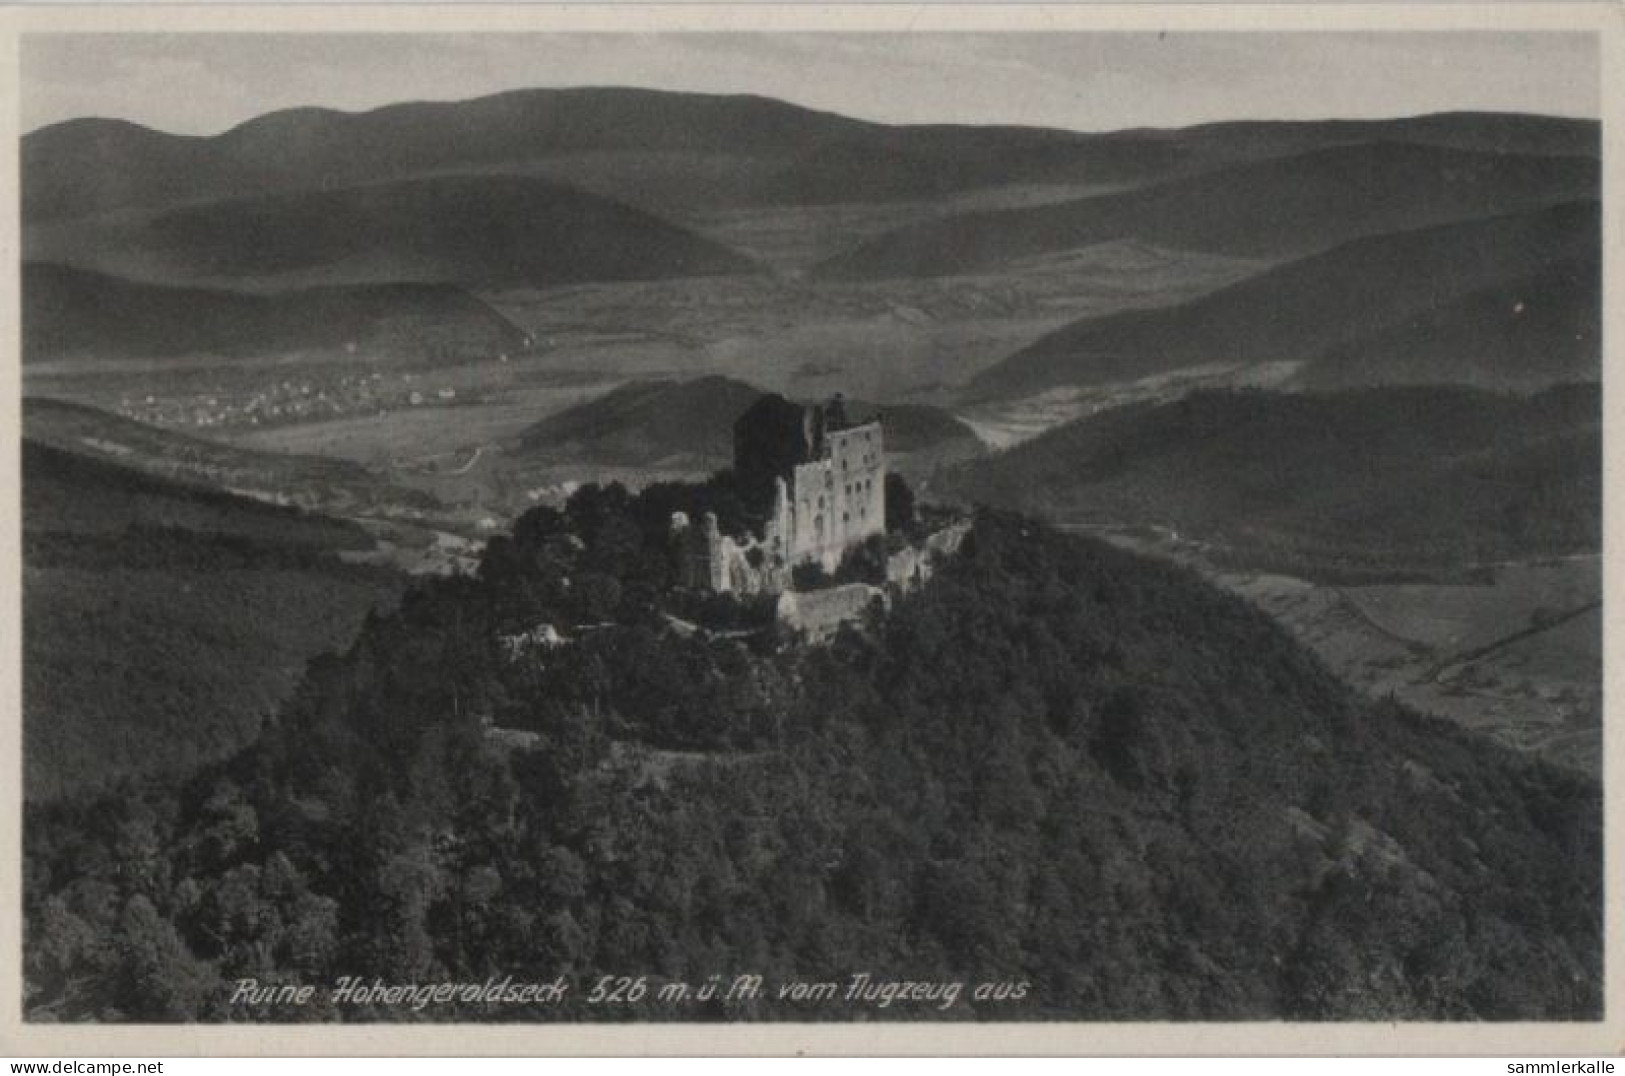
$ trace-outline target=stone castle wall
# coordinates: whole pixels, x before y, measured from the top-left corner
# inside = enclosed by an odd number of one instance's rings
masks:
[[[828,571],[835,570],[846,550],[872,536],[885,533],[884,485],[885,475],[883,436],[879,422],[826,433],[826,456],[794,467],[792,483],[782,489],[789,513],[779,510],[774,515],[788,562],[817,561]]]
[[[766,541],[748,537],[742,542],[721,533],[715,514],[707,513],[697,525],[680,512],[672,520],[673,539],[677,550],[679,578],[682,585],[691,589],[747,596],[781,591],[789,585],[789,567],[773,554]]]
[[[715,516],[709,515],[696,527],[680,516],[674,522],[675,535],[681,545],[683,586],[742,596],[778,594],[777,620],[793,631],[802,632],[808,642],[819,643],[834,637],[841,623],[859,622],[877,600],[886,608],[894,595],[905,594],[927,582],[943,559],[957,552],[971,526],[968,521],[957,522],[932,533],[918,546],[910,545],[887,557],[885,588],[856,583],[804,591],[793,590],[789,568],[769,558],[764,541],[751,539],[741,543],[717,531]]]
[[[835,571],[847,551],[872,536],[885,534],[885,456],[882,425],[878,420],[851,427],[825,428],[820,420],[812,431],[795,427],[800,449],[817,450],[816,458],[789,465],[789,473],[773,477],[773,503],[761,535],[737,539],[721,534],[711,513],[698,522],[675,517],[672,524],[684,586],[740,595],[775,593],[786,588],[796,565],[815,561],[827,572]],[[759,471],[761,459],[736,459],[736,473]],[[736,450],[757,442],[736,431]],[[766,417],[788,429],[786,416],[774,412]],[[762,432],[752,427],[752,435],[759,441]]]
[[[957,552],[970,528],[970,521],[959,521],[931,533],[920,546],[907,546],[887,558],[887,584],[906,592],[929,579],[939,561]]]
[[[865,584],[858,583],[802,592],[787,590],[779,595],[776,613],[778,622],[791,630],[803,633],[808,642],[823,642],[833,637],[844,623],[861,621],[870,609],[878,605],[884,609],[890,603],[884,590]]]

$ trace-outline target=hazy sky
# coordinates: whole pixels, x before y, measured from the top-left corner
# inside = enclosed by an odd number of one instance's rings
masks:
[[[526,86],[611,85],[762,94],[864,118],[893,122],[1002,122],[1096,130],[1136,126],[1174,126],[1217,119],[1393,116],[1452,109],[1513,110],[1584,116],[1598,115],[1599,58],[1593,35],[1549,33],[1055,33],[776,34],[577,34],[35,35],[22,39],[24,129],[81,116],[119,117],[177,133],[212,134],[265,111],[307,104],[354,110],[405,100],[457,99]]]

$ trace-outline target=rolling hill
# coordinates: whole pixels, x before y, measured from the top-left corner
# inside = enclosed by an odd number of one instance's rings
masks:
[[[1520,114],[1455,112],[1392,119],[1214,123],[1174,129],[1132,129],[1096,134],[1037,129],[940,125],[852,128],[834,133],[752,187],[759,198],[770,203],[811,205],[865,201],[932,200],[970,191],[1014,185],[1137,187],[1250,162],[1292,157],[1335,148],[1387,144],[1517,156],[1599,158],[1599,126],[1593,121]]]
[[[1597,1020],[1603,1012],[1603,824],[1600,786],[1341,683],[1268,615],[1182,569],[1000,513],[979,513],[961,549],[867,632],[824,647],[751,647],[650,628],[649,604],[665,602],[661,530],[641,532],[648,505],[591,487],[564,509],[530,516],[472,577],[430,584],[370,623],[347,655],[314,665],[299,692],[249,751],[197,775],[26,815],[25,972],[31,1011],[69,1020],[216,1022],[268,1019],[379,1022],[393,1007],[314,1002],[310,1007],[230,1004],[229,983],[252,970],[272,981],[413,981],[414,968],[476,983],[494,967],[536,983],[567,958],[587,969],[643,968],[650,985],[644,1007],[607,1014],[576,989],[540,1018],[575,1022],[639,1016],[662,1021]],[[671,1000],[662,988],[746,950],[782,983],[825,981],[859,960],[877,981],[973,982],[1008,983],[1007,992],[868,1005],[795,1001],[771,987],[753,999]],[[628,600],[544,663],[501,661],[494,635],[505,607],[566,624],[622,578]],[[491,1004],[446,1002],[412,1013],[419,1021],[496,1022],[515,1016]],[[482,721],[531,731],[534,750],[494,749]],[[699,742],[689,751],[662,749],[662,734]],[[561,576],[601,585],[560,588]]]
[[[42,257],[145,279],[190,283],[253,282],[265,285],[440,283],[466,285],[551,285],[599,281],[646,280],[752,272],[757,267],[745,257],[640,210],[548,180],[517,176],[447,176],[373,185],[251,196],[177,208],[111,226],[69,230],[36,242]]]
[[[1109,141],[1093,135],[1045,129],[930,125],[856,129],[827,139],[798,154],[790,163],[755,184],[754,197],[767,204],[818,205],[936,200],[971,191],[1021,184],[1082,185],[1135,185],[1188,167],[1188,156],[1179,145],[1127,139]]]
[[[521,172],[556,162],[565,167],[593,156],[615,158],[622,169],[691,167],[693,156],[717,155],[747,163],[754,157],[781,163],[807,145],[866,124],[759,97],[672,93],[622,88],[526,89],[464,101],[402,103],[358,114],[309,107],[266,114],[210,138],[176,136],[116,120],[84,119],[50,126],[25,135],[22,148],[24,218],[34,222],[76,218],[124,209],[146,209],[260,193],[274,193],[460,172]]]
[[[191,356],[243,359],[308,351],[345,351],[362,359],[423,357],[442,341],[464,352],[492,355],[527,347],[526,335],[485,303],[454,286],[439,284],[375,284],[306,289],[264,295],[215,289],[153,285],[55,264],[25,263],[22,275],[23,356],[25,363],[76,360],[139,360]]]
[[[346,647],[370,609],[393,600],[401,585],[389,572],[344,566],[335,554],[371,548],[373,539],[355,525],[148,474],[25,439],[22,452],[24,759],[26,793],[30,799],[82,796],[122,775],[185,771],[230,753],[254,737],[297,681],[306,661],[319,652]]]
[[[1187,147],[1187,152],[1208,160],[1237,160],[1287,156],[1332,146],[1371,142],[1403,142],[1472,151],[1525,155],[1600,157],[1600,126],[1593,120],[1523,113],[1454,111],[1386,119],[1267,121],[1224,121],[1172,129],[1129,129],[1100,136],[1106,141],[1167,142]]]
[[[1597,251],[1557,262],[1526,277],[1473,292],[1439,307],[1418,313],[1388,328],[1333,347],[1309,366],[1297,383],[1305,388],[1332,388],[1362,385],[1444,383],[1465,380],[1480,387],[1522,389],[1598,377],[1601,372],[1601,263]]]
[[[1254,258],[1302,256],[1356,238],[1484,216],[1495,216],[1595,195],[1599,186],[1599,164],[1595,158],[1509,155],[1379,141],[1324,149],[1307,154],[1252,162],[1123,193],[1029,207],[948,216],[885,234],[814,268],[814,276],[846,280],[987,273],[1018,260],[1118,240],[1134,240],[1163,247]]]
[[[38,443],[25,437],[22,508],[25,530],[38,534],[119,535],[133,529],[161,529],[185,531],[211,538],[238,539],[322,551],[370,549],[374,542],[363,529],[353,524],[232,494],[209,486],[159,477],[88,455]]]
[[[1061,426],[1004,453],[965,465],[944,479],[939,490],[966,500],[1039,512],[1061,521],[1149,524],[1175,528],[1186,538],[1208,542],[1253,567],[1388,568],[1471,565],[1497,560],[1598,551],[1601,541],[1601,404],[1596,384],[1553,389],[1526,397],[1447,387],[1367,389],[1321,395],[1260,392],[1197,393],[1177,402],[1126,406]]]
[[[254,499],[338,515],[359,512],[387,515],[397,511],[432,510],[437,503],[424,493],[397,485],[359,464],[330,457],[254,451],[159,428],[82,404],[40,397],[23,398],[23,436],[36,445],[93,458],[150,476],[196,486],[228,490]]]
[[[1213,124],[1178,130],[1132,130],[1101,134],[996,126],[890,126],[861,121],[761,97],[678,93],[611,87],[518,90],[464,101],[402,103],[356,114],[309,107],[266,114],[213,137],[175,136],[122,121],[82,118],[27,133],[22,142],[23,215],[32,224],[235,197],[460,173],[542,174],[664,213],[720,205],[795,204],[929,199],[967,190],[1024,183],[1141,184],[1239,161],[1297,154],[1332,145],[1393,140],[1515,154],[1598,155],[1597,123],[1538,116],[1455,113],[1392,120]]]
[[[763,394],[762,390],[728,377],[710,376],[686,381],[642,380],[628,383],[602,396],[544,419],[521,434],[519,450],[524,456],[565,456],[621,465],[660,465],[710,469],[731,466],[733,453],[733,422]],[[884,408],[888,454],[931,453],[957,448],[968,454],[978,445],[972,430],[942,410],[920,405],[888,406]],[[876,405],[855,401],[848,403],[848,412],[855,420],[879,410]]]
[[[569,454],[609,462],[650,464],[665,460],[683,460],[700,467],[725,466],[733,456],[732,423],[762,394],[760,390],[739,381],[717,375],[688,381],[642,380],[629,382],[596,399],[545,418],[520,434],[520,450],[526,454]]]
[[[1577,202],[1521,214],[1364,238],[1273,269],[1178,306],[1140,310],[1077,321],[1048,334],[973,378],[967,394],[975,399],[1011,399],[1066,385],[1094,385],[1133,380],[1196,366],[1290,363],[1309,368],[1347,359],[1364,339],[1380,354],[1386,332],[1481,293],[1551,272],[1544,286],[1561,286],[1569,267],[1596,258],[1601,238],[1597,203]],[[1446,380],[1466,384],[1503,382],[1493,354],[1483,356],[1445,340],[1432,353],[1431,368]],[[1553,353],[1573,360],[1572,368],[1552,372],[1552,380],[1588,380],[1597,377],[1601,352],[1567,338],[1590,329],[1591,325],[1557,325]],[[1555,305],[1583,317],[1584,299]]]

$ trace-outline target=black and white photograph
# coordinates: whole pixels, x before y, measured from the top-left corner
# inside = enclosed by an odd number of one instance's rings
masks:
[[[1603,1025],[1607,1010],[1604,779],[1604,37],[1591,23],[1370,29],[1049,26],[777,29],[745,14],[733,26],[624,29],[252,28],[25,29],[16,33],[17,296],[18,695],[18,900],[21,1026],[78,1025],[880,1025]]]

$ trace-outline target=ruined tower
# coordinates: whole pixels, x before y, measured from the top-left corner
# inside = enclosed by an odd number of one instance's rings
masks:
[[[844,400],[838,395],[825,405],[802,406],[771,393],[758,399],[734,424],[735,471],[746,508],[763,520],[761,534],[739,542],[683,520],[685,579],[690,585],[725,591],[772,592],[784,589],[792,568],[812,561],[833,572],[848,549],[885,530],[885,457],[882,420],[878,416],[859,422],[850,422]]]

